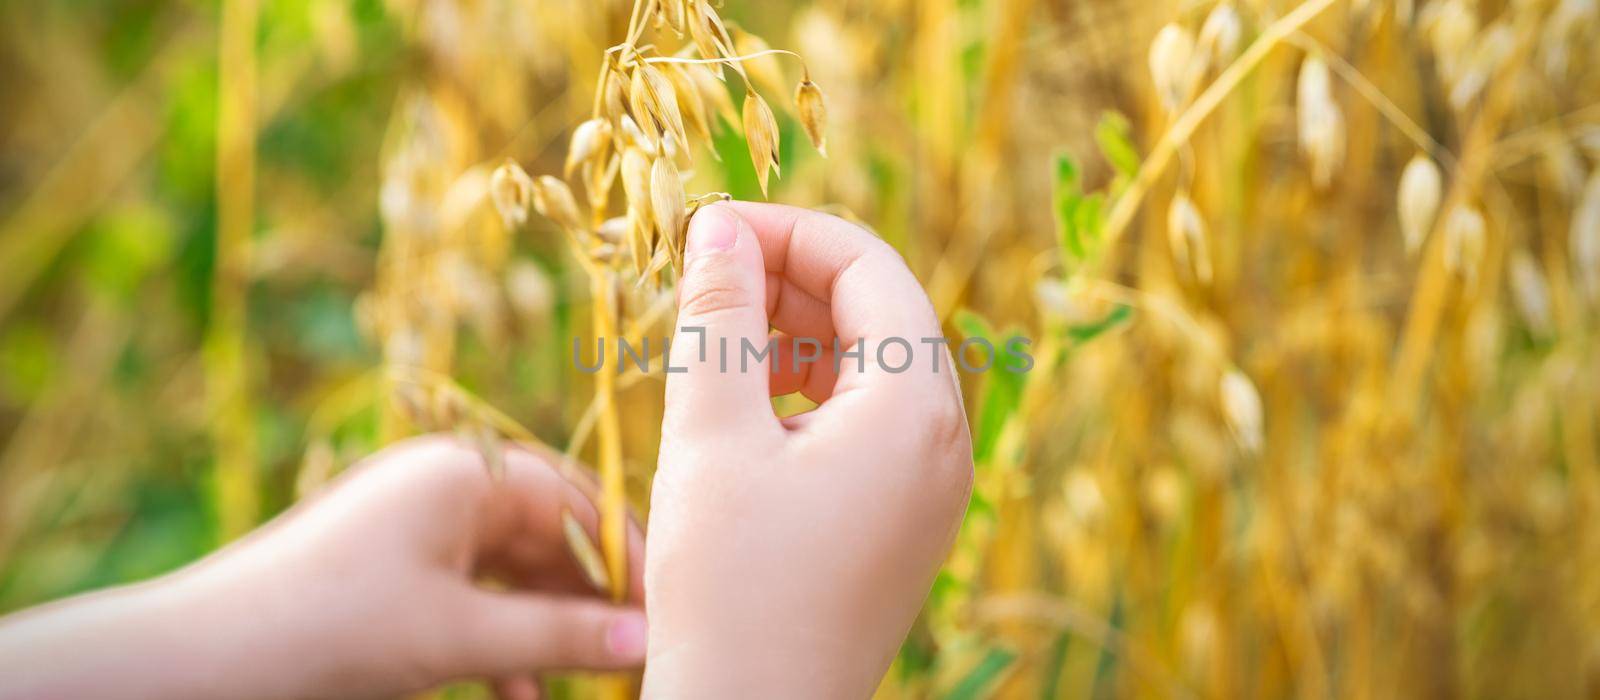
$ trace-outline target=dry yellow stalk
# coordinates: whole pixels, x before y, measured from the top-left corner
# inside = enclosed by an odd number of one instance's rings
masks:
[[[463,441],[473,445],[483,460],[486,471],[496,480],[503,479],[505,471],[504,448],[497,432],[490,426],[473,421],[456,423],[456,431]]]
[[[597,591],[607,591],[612,588],[603,557],[588,533],[569,510],[563,509],[561,516],[563,536],[571,553],[588,583]]]

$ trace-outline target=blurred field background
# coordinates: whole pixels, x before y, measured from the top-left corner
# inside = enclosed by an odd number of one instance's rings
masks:
[[[1600,38],[1594,0],[1124,2],[1117,0],[725,0],[728,23],[800,53],[829,101],[828,158],[818,156],[786,109],[779,109],[783,170],[769,197],[859,219],[903,252],[957,338],[1019,331],[1035,339],[1033,373],[966,377],[979,475],[966,529],[881,697],[1600,697]],[[363,455],[411,431],[386,365],[420,366],[511,436],[513,423],[594,463],[595,387],[571,366],[571,339],[593,333],[591,285],[548,220],[508,229],[487,198],[492,169],[510,157],[535,174],[560,173],[571,127],[588,118],[603,51],[623,38],[631,3],[622,0],[54,1],[0,6],[0,612],[172,570],[265,520]],[[644,508],[659,430],[660,377],[619,381],[617,442],[629,502]],[[738,123],[722,123],[688,190],[761,198]],[[627,293],[621,316],[660,338],[664,292]],[[767,95],[777,107],[791,98],[797,65],[773,62],[786,86]],[[599,685],[581,678],[557,685],[557,697],[590,697]],[[1429,196],[1426,164],[1404,189],[1401,173],[1420,156],[1440,174]]]

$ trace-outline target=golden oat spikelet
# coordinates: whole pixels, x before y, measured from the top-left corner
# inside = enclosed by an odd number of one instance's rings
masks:
[[[721,18],[705,0],[694,0],[687,22],[690,36],[701,56],[708,59],[721,58],[733,55],[734,44]],[[714,75],[720,80],[723,76],[722,63],[711,64]],[[744,76],[744,68],[739,63],[731,63],[735,70]]]
[[[1600,302],[1600,169],[1590,176],[1571,218],[1568,245],[1571,255],[1575,274],[1587,299],[1593,302]]]
[[[621,177],[625,194],[630,205],[640,207],[642,211],[648,212],[650,203],[650,180],[651,156],[642,149],[635,147],[626,149],[623,153],[621,163]]]
[[[568,177],[581,165],[603,154],[612,142],[612,129],[610,121],[600,118],[593,118],[584,122],[574,129],[564,167],[564,175]]]
[[[546,175],[535,180],[532,189],[534,206],[542,215],[575,234],[586,229],[575,199],[569,187],[560,179]]]
[[[528,208],[533,195],[534,182],[527,172],[511,159],[507,159],[491,174],[490,195],[493,204],[507,229],[516,229],[526,223],[528,216]]]
[[[826,156],[826,138],[825,129],[827,117],[826,99],[819,87],[807,75],[797,87],[795,98],[796,111],[800,122],[812,144],[821,155]]]
[[[674,64],[663,64],[662,72],[671,84],[676,97],[676,103],[680,113],[685,130],[709,144],[713,137],[711,130],[712,116],[708,111],[707,101],[701,94],[699,88],[686,67]],[[715,156],[715,149],[710,150]]]
[[[707,103],[708,121],[712,113],[719,115],[730,124],[738,123],[739,116],[725,83],[705,65],[684,65],[685,73],[695,86],[699,95]]]
[[[1201,28],[1197,45],[1200,52],[1219,65],[1225,65],[1231,60],[1238,49],[1242,33],[1242,24],[1238,11],[1230,0],[1218,4],[1207,17]]]
[[[659,23],[681,35],[686,27],[686,19],[687,11],[684,0],[662,0],[659,4],[657,16]]]
[[[782,69],[770,46],[760,37],[749,32],[740,30],[734,47],[739,56],[744,57],[749,77],[763,89],[776,92],[784,89],[786,85]]]
[[[1253,382],[1239,369],[1231,369],[1224,374],[1219,385],[1220,404],[1224,417],[1239,443],[1247,452],[1258,453],[1264,442],[1261,398]]]
[[[1429,157],[1418,153],[1407,165],[1400,178],[1398,198],[1398,216],[1407,253],[1413,255],[1419,250],[1433,224],[1442,195],[1442,179],[1439,169]]]
[[[681,255],[676,244],[685,225],[684,209],[685,193],[678,169],[671,158],[664,155],[655,159],[650,175],[651,210],[658,240],[665,242],[675,262]]]
[[[1170,113],[1176,112],[1188,100],[1193,87],[1195,74],[1191,67],[1195,51],[1195,41],[1186,29],[1175,23],[1169,23],[1158,32],[1149,49],[1148,61],[1153,83],[1164,109]]]
[[[1341,110],[1332,95],[1330,70],[1323,58],[1310,54],[1302,63],[1297,82],[1297,120],[1300,146],[1311,167],[1313,183],[1318,190],[1327,189],[1343,163],[1346,145],[1345,121]]]
[[[1202,285],[1209,285],[1212,279],[1212,266],[1208,250],[1206,225],[1196,205],[1186,192],[1180,191],[1174,195],[1169,209],[1168,222],[1168,237],[1175,261],[1186,272]]]
[[[1444,224],[1445,264],[1450,271],[1462,276],[1469,285],[1475,281],[1486,247],[1486,223],[1482,214],[1477,208],[1469,205],[1458,205],[1448,214]]]
[[[659,70],[646,63],[642,63],[634,70],[630,93],[630,105],[639,120],[652,119],[656,124],[652,131],[657,134],[673,134],[683,143],[687,138],[676,92],[671,82]]]
[[[779,137],[776,121],[771,109],[760,95],[747,88],[746,96],[743,108],[743,122],[746,139],[763,196],[768,194],[768,174],[769,168],[781,175],[778,151]]]
[[[626,114],[620,118],[621,130],[625,146],[632,146],[642,151],[647,155],[652,157],[659,152],[659,140],[645,133],[636,121]]]
[[[1550,337],[1553,327],[1551,301],[1548,282],[1531,254],[1525,250],[1519,249],[1511,256],[1509,281],[1513,300],[1519,313],[1535,336],[1541,338]]]

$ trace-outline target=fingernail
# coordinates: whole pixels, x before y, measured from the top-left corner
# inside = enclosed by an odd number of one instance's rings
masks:
[[[733,247],[737,239],[740,221],[737,215],[720,206],[713,206],[701,210],[692,218],[687,235],[687,253],[695,254],[727,250]]]
[[[606,643],[609,651],[619,659],[627,661],[641,660],[645,657],[647,634],[646,617],[640,612],[627,612],[621,614],[611,622],[606,634]]]

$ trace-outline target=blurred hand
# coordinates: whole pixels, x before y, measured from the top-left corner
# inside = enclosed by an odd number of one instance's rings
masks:
[[[368,459],[326,490],[246,538],[194,566],[155,581],[30,610],[0,624],[0,698],[133,697],[190,698],[391,696],[460,678],[490,677],[505,698],[531,698],[539,693],[534,674],[552,669],[613,669],[637,666],[644,657],[645,622],[637,607],[616,607],[597,599],[565,547],[560,514],[568,509],[594,537],[598,523],[589,483],[570,483],[551,465],[558,457],[507,447],[505,478],[492,481],[476,451],[442,437],[426,437],[396,445]],[[642,548],[637,529],[631,533],[631,570],[638,571]],[[482,575],[499,579],[501,591],[476,585]]]
[[[777,205],[730,203],[704,209],[692,219],[671,364],[688,370],[668,376],[663,438],[653,493],[644,588],[652,622],[644,694],[655,697],[868,697],[908,631],[958,530],[973,475],[970,438],[948,350],[921,341],[942,334],[923,289],[892,248],[862,229],[835,217]],[[785,371],[769,375],[770,358],[740,371],[742,343],[764,349],[771,325],[778,330],[777,357]],[[797,391],[821,404],[816,410],[779,420],[768,397]],[[826,347],[815,363],[796,367],[789,337],[816,338]],[[843,351],[866,350],[863,360],[845,356],[836,372],[831,344],[838,337]],[[910,348],[890,344],[880,361],[877,350],[885,338],[905,338]],[[906,349],[913,350],[909,370],[890,372],[906,360]]]

